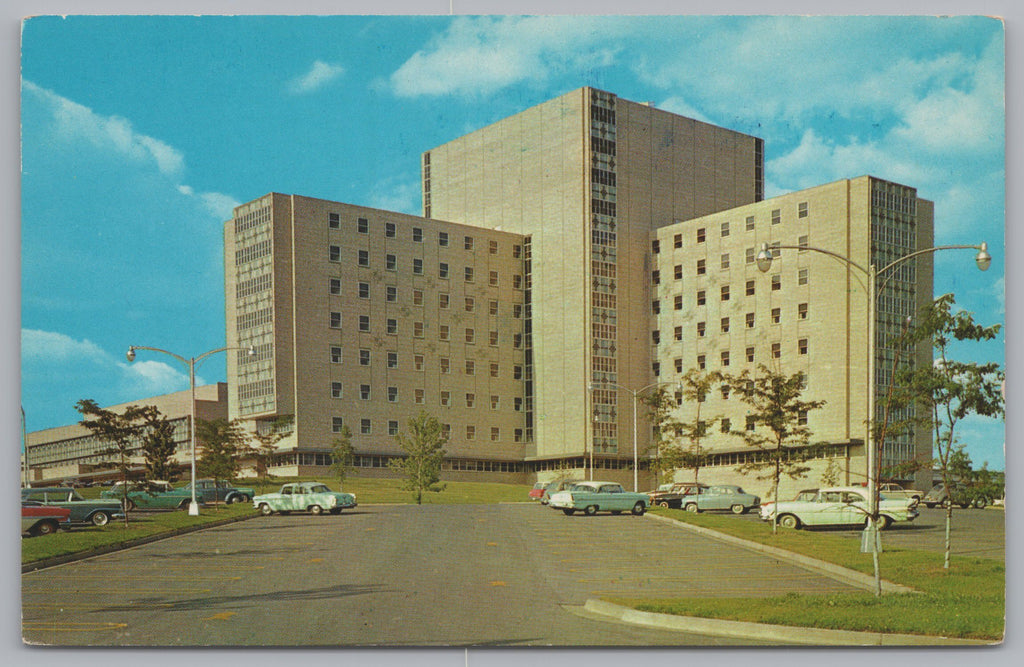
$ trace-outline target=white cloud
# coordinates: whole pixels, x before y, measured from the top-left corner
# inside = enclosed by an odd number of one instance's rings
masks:
[[[308,72],[292,80],[289,85],[289,91],[299,94],[312,92],[324,86],[343,75],[345,71],[344,67],[316,60]]]
[[[30,329],[23,329],[21,333],[21,342],[22,358],[26,360],[43,360],[59,364],[65,364],[71,362],[105,363],[112,360],[107,353],[98,346],[87,339],[77,340],[61,333]]]
[[[679,96],[674,96],[665,100],[657,106],[658,108],[693,119],[707,123],[714,123],[704,113],[690,104],[683,98]]]
[[[184,195],[196,199],[214,215],[222,219],[230,218],[231,208],[237,204],[230,196],[213,192],[198,193],[191,187],[180,182],[185,170],[185,159],[180,151],[158,139],[136,132],[128,120],[117,116],[103,116],[82,105],[25,80],[23,84],[23,93],[36,99],[48,110],[53,120],[52,131],[55,138],[71,144],[84,141],[97,148],[121,157],[132,163],[154,168]]]
[[[415,215],[421,214],[421,194],[419,182],[398,183],[391,178],[376,185],[369,199],[371,207]]]
[[[503,17],[457,17],[445,32],[433,38],[425,48],[417,52],[390,76],[390,84],[395,94],[406,97],[447,95],[478,96],[491,95],[510,85],[525,81],[542,82],[555,72],[573,68],[591,69],[610,65],[617,58],[618,46],[609,46],[620,33],[619,23],[595,17],[577,17],[554,20],[548,17],[507,16]]]

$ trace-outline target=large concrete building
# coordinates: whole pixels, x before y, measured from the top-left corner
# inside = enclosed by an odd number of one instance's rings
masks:
[[[817,253],[781,250],[769,276],[758,273],[751,261],[761,243],[823,247],[867,266],[932,244],[932,207],[910,188],[863,176],[763,202],[763,141],[584,87],[423,153],[423,218],[291,195],[271,194],[237,208],[225,227],[227,345],[257,347],[256,357],[233,356],[228,365],[231,414],[266,429],[280,415],[295,415],[294,427],[281,444],[281,470],[311,472],[328,463],[330,442],[347,424],[362,468],[386,468],[388,458],[399,453],[393,437],[422,408],[449,428],[448,476],[472,470],[474,477],[522,481],[584,471],[593,461],[602,477],[630,480],[635,432],[639,452],[649,452],[653,438],[641,407],[639,424],[633,424],[632,394],[667,383],[693,366],[739,370],[761,363],[778,370],[808,374],[808,397],[826,400],[826,407],[808,417],[810,426],[850,482],[863,481],[867,341],[865,280],[849,267]],[[931,262],[925,257],[901,273],[880,298],[879,377],[891,355],[884,342],[899,318],[931,300]],[[727,481],[744,445],[723,436],[708,441],[721,456],[708,474]],[[906,460],[931,450],[927,433],[887,444],[886,461]],[[735,396],[714,409],[742,410]],[[641,457],[644,485],[653,482]]]

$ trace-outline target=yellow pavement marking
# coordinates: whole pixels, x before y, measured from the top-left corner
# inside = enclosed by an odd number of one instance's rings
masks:
[[[309,560],[310,563],[314,563],[323,562],[324,559],[322,558],[313,558]]]
[[[488,542],[487,541],[486,546],[497,546],[497,543],[495,542]]]
[[[235,615],[237,613],[228,611],[215,614],[202,620],[229,620],[231,616]]]
[[[506,582],[502,581],[491,581],[490,584],[492,587],[501,586],[503,587],[507,585]]]
[[[365,529],[367,533],[368,532],[371,532],[376,530],[377,529],[373,527],[369,527]]]
[[[62,619],[58,619],[50,622],[23,622],[23,629],[62,631],[67,632],[80,631],[113,630],[128,627],[126,623],[103,622],[85,623],[81,623],[67,622]]]

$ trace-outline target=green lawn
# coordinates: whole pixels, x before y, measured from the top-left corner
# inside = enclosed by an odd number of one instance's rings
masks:
[[[870,592],[813,596],[791,594],[773,598],[645,600],[617,598],[608,600],[645,611],[754,622],[836,629],[933,635],[962,638],[1002,640],[1005,624],[1005,568],[1002,562],[985,559],[953,557],[949,571],[942,568],[943,554],[887,547],[880,557],[882,577],[887,580],[915,588],[920,594],[886,594],[878,598]],[[770,524],[737,520],[730,516],[687,513],[683,511],[657,509],[658,514],[753,541],[802,554],[873,575],[872,555],[860,552],[860,542],[818,531],[781,530],[773,536]]]

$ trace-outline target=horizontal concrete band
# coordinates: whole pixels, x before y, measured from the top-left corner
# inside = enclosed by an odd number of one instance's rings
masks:
[[[985,645],[1001,643],[984,641],[931,636],[848,631],[766,624],[645,612],[599,600],[589,599],[583,608],[590,613],[611,618],[622,622],[695,634],[775,642],[827,646],[976,645]]]
[[[713,539],[782,559],[816,573],[824,575],[847,584],[873,591],[875,587],[874,577],[851,569],[778,548],[765,545],[654,514],[647,514],[646,516]],[[884,593],[919,593],[916,589],[883,580],[880,585]]]

